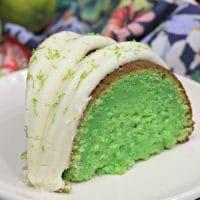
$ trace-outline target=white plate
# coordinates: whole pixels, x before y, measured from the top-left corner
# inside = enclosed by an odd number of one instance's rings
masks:
[[[0,79],[0,199],[16,200],[31,199],[58,200],[56,199],[78,200],[82,199],[87,200],[123,200],[161,200],[166,199],[191,200],[200,197],[200,85],[190,80],[179,76],[179,78],[183,84],[192,103],[195,125],[195,130],[191,137],[189,142],[178,145],[171,150],[166,151],[158,155],[153,157],[147,161],[137,163],[133,168],[123,175],[108,176],[96,177],[87,182],[77,184],[73,184],[73,190],[71,194],[64,194],[50,193],[36,190],[25,185],[21,170],[23,163],[19,158],[20,153],[25,150],[24,115],[25,78],[27,71],[22,71]]]

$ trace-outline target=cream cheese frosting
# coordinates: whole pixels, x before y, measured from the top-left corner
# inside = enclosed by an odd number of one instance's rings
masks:
[[[121,66],[127,63],[138,60],[146,60],[166,67],[166,64],[147,46],[143,44],[135,42],[129,42],[117,43],[111,39],[101,36],[89,35],[83,36],[69,32],[62,32],[52,36],[43,42],[35,52],[32,57],[30,63],[30,69],[27,78],[26,122],[27,136],[27,150],[28,178],[33,185],[38,188],[42,188],[51,191],[55,191],[66,188],[66,184],[62,179],[62,172],[69,167],[71,151],[74,138],[76,134],[79,121],[87,104],[90,99],[90,94],[104,77]]]

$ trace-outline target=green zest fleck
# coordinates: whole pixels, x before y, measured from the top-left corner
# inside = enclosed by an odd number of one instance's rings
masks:
[[[38,116],[37,109],[36,109],[38,102],[39,101],[35,98],[32,98],[32,103],[34,108],[34,112],[36,116]]]
[[[133,49],[132,52],[134,54],[137,56],[139,51],[141,50],[138,49]]]
[[[25,151],[26,152],[22,152],[20,156],[20,159],[23,160],[27,160],[27,152]]]
[[[27,82],[30,81],[32,81],[32,86],[34,89],[34,81],[33,77],[30,72],[31,71],[28,71],[27,76]]]
[[[52,65],[52,68],[56,70],[57,69],[59,68],[55,65]]]
[[[97,65],[94,60],[91,60],[90,63],[91,67],[90,70],[93,71],[94,69],[95,67],[96,69]]]
[[[64,58],[64,57],[60,55],[59,51],[56,49],[54,49],[48,48],[48,51],[46,55],[46,58],[52,60],[56,59],[60,59]]]
[[[63,111],[63,115],[66,115],[68,111],[68,107],[66,107]]]
[[[79,89],[77,88],[79,87],[81,82],[89,75],[89,71],[86,71],[82,72],[82,73],[78,82],[75,88],[75,89]]]
[[[61,93],[59,94],[58,92],[57,97],[57,101],[52,104],[52,108],[55,108],[53,109],[57,108],[57,107],[61,101],[61,100],[65,94],[66,93]]]
[[[58,95],[58,103],[60,103],[61,99],[64,97],[65,93],[61,93],[59,94]]]
[[[78,88],[83,80],[92,72],[93,72],[93,71],[98,65],[93,61],[95,60],[91,60],[90,62],[89,60],[90,65],[91,65],[88,71],[86,71],[82,72],[82,73],[78,82],[75,88],[75,89],[79,89]]]
[[[84,57],[80,58],[82,59],[77,59],[76,62],[76,64],[78,64],[84,60],[86,58]]]
[[[117,46],[114,48],[114,52],[117,58],[118,60],[122,54],[121,53],[120,48],[121,47]]]
[[[58,102],[56,102],[52,104],[52,108],[55,109],[57,108],[58,104]]]
[[[133,41],[133,45],[137,48],[138,48],[138,51],[142,49],[149,50],[150,48],[148,45],[137,42]]]
[[[136,56],[138,53],[139,52],[142,50],[150,50],[150,47],[148,45],[139,43],[134,41],[133,42],[133,49],[131,50]]]
[[[38,100],[36,98],[32,98],[32,102],[34,106],[37,106]]]
[[[74,121],[78,119],[78,117],[77,116],[73,116],[72,119],[72,121]]]
[[[28,138],[34,140],[40,140],[38,141],[44,140],[44,138],[39,136],[31,136],[33,137],[29,136]]]
[[[45,152],[45,150],[44,145],[41,145],[41,151],[44,152]]]
[[[66,185],[62,188],[57,190],[56,192],[59,193],[70,193],[72,189],[71,188],[70,184],[68,182],[64,180],[65,184]]]
[[[33,65],[32,64],[37,62],[37,58],[36,55],[33,55],[30,60],[29,65]]]
[[[25,125],[24,129],[26,137],[28,137],[28,129],[27,125]]]
[[[80,79],[82,80],[86,78],[89,74],[89,71],[84,71],[81,75]]]
[[[73,77],[75,73],[75,71],[71,69],[69,69],[64,75],[62,80],[64,81],[69,79]]]
[[[56,109],[60,103],[65,94],[66,93],[59,93],[61,94],[57,93],[57,101],[55,101],[55,102],[51,104],[47,104],[46,106],[50,107],[50,108],[52,112],[52,117],[53,115],[52,119],[52,123],[54,123],[55,119],[55,113]]]
[[[43,45],[41,45],[37,47],[36,50],[37,51],[38,51],[45,48],[45,46]]]
[[[45,83],[46,78],[45,74],[41,71],[43,70],[40,70],[36,77],[37,78],[40,89],[44,86],[44,81]]]
[[[76,40],[80,37],[78,36],[73,36],[75,37],[71,37],[65,40],[67,42]]]

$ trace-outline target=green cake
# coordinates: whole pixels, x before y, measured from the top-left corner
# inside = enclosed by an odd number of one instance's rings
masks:
[[[152,63],[140,61],[127,64],[104,79],[102,83],[96,88],[92,95],[93,97],[85,111],[84,116],[79,126],[74,143],[71,159],[71,167],[65,171],[63,175],[64,179],[72,181],[81,181],[90,179],[93,175],[112,174],[123,174],[138,160],[144,160],[148,159],[150,155],[158,153],[165,149],[170,149],[178,142],[183,142],[188,140],[188,133],[192,132],[191,110],[188,99],[180,82],[168,71],[159,66]]]
[[[69,187],[69,182],[79,182],[89,180],[95,175],[114,174],[123,174],[134,165],[136,161],[148,159],[151,155],[159,153],[165,149],[170,149],[178,143],[186,142],[193,129],[192,112],[189,100],[181,83],[166,67],[165,63],[146,45],[135,42],[118,43],[102,36],[82,36],[68,32],[61,32],[47,39],[36,51],[32,56],[27,83],[26,123],[27,135],[27,162],[28,166],[27,177],[34,187],[46,189],[50,191],[67,191]]]

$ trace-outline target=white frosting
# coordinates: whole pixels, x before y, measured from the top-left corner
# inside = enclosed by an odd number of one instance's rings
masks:
[[[65,184],[61,177],[63,171],[69,167],[70,157],[72,147],[72,143],[77,130],[77,126],[84,110],[90,98],[90,94],[104,77],[122,65],[137,60],[146,60],[165,66],[165,64],[148,46],[135,42],[130,42],[116,43],[112,40],[101,36],[82,36],[68,32],[61,32],[47,39],[34,54],[37,58],[35,62],[31,61],[28,79],[26,122],[28,133],[27,153],[28,171],[28,177],[30,181],[35,187],[42,188],[52,191],[65,188]],[[101,48],[87,56],[85,56],[89,51]],[[50,49],[57,49],[53,53]],[[44,82],[42,78],[44,73]]]

